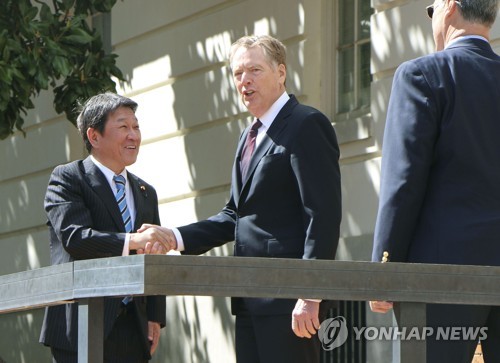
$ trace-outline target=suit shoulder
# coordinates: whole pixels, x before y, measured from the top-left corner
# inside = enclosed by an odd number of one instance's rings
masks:
[[[428,71],[438,72],[450,67],[452,59],[457,57],[457,54],[462,53],[460,50],[449,50],[447,51],[441,51],[434,53],[422,56],[414,59],[403,62],[397,69],[397,73],[401,73],[403,72],[407,73],[422,72],[424,73]],[[464,57],[458,56],[462,58]]]
[[[297,104],[292,113],[289,122],[291,126],[291,133],[292,137],[296,137],[302,140],[309,139],[322,140],[326,137],[330,143],[337,145],[338,144],[335,130],[329,118],[322,112],[311,106],[301,104]]]
[[[306,114],[314,114],[318,113],[322,114],[322,112],[315,108],[315,107],[300,103],[297,103],[297,104],[294,109],[294,112],[298,112]]]
[[[53,170],[52,174],[55,175],[70,175],[80,173],[83,167],[83,160],[77,160],[65,164],[61,164],[55,167]]]
[[[293,111],[291,119],[298,124],[302,124],[304,122],[316,121],[317,122],[326,122],[330,123],[330,121],[326,115],[322,112],[315,108],[311,106],[298,103]]]
[[[412,73],[419,72],[423,69],[427,68],[430,63],[432,63],[432,61],[429,55],[409,60],[402,63],[398,66],[396,72],[395,76],[397,77],[399,75]]]
[[[155,188],[150,184],[141,178],[134,174],[128,171],[127,170],[128,176],[129,178],[133,178],[134,180],[138,185],[140,189],[144,190],[144,188],[148,189],[149,190],[155,191]]]

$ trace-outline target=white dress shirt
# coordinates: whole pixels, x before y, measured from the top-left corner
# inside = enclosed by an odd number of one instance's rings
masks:
[[[258,130],[255,143],[255,147],[256,149],[263,139],[264,136],[278,114],[290,98],[286,91],[273,103],[273,105],[258,119],[261,121],[262,125]],[[177,228],[170,228],[174,234],[177,241],[177,247],[176,251],[184,251],[184,245],[183,241],[182,236]]]
[[[488,43],[490,42],[485,38],[483,36],[475,35],[464,35],[466,36],[461,36],[456,38],[452,40],[446,45],[445,49],[449,47],[453,44],[462,40],[469,39],[477,39],[482,40]]]
[[[134,229],[134,224],[136,213],[135,204],[131,187],[128,181],[127,170],[125,169],[118,175],[122,175],[125,179],[125,188],[127,207],[128,211],[129,211],[132,223],[132,229]],[[117,191],[116,185],[113,178],[116,174],[110,169],[101,163],[91,155],[90,157],[92,161],[99,169],[104,175],[114,194],[116,195]],[[129,256],[129,248],[130,234],[127,232],[126,236],[122,254],[122,256]]]

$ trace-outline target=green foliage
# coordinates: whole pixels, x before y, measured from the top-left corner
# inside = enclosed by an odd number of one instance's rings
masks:
[[[0,0],[0,140],[9,137],[16,129],[23,131],[23,118],[29,109],[33,109],[32,97],[38,95],[40,91],[52,87],[54,91],[54,106],[58,113],[64,112],[69,121],[76,124],[77,108],[79,103],[100,92],[117,90],[111,76],[123,82],[123,75],[116,65],[116,55],[104,53],[101,35],[89,26],[89,17],[97,12],[105,13],[110,12],[117,0],[30,0]]]

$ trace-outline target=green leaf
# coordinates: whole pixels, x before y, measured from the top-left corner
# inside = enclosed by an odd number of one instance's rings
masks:
[[[38,9],[39,8],[31,6],[33,7],[28,8],[26,12],[26,13],[22,14],[24,15],[24,19],[27,23],[35,19],[38,14]]]
[[[73,7],[75,0],[63,0],[62,3],[62,8],[64,11],[68,11],[69,10]]]
[[[53,60],[53,64],[54,70],[62,76],[64,77],[68,75],[71,71],[72,68],[70,63],[67,58],[59,56],[55,56]]]
[[[17,130],[22,130],[27,112],[35,106],[32,101],[42,89],[46,89],[50,86],[54,88],[54,105],[57,112],[64,112],[69,120],[74,123],[77,116],[76,107],[79,101],[84,101],[94,94],[108,90],[116,91],[116,86],[111,77],[115,77],[120,81],[124,81],[122,73],[116,65],[116,54],[105,54],[101,39],[87,22],[88,16],[98,11],[109,12],[117,0],[0,0],[0,82],[0,139],[5,139]],[[75,13],[68,17],[71,12]]]
[[[113,6],[115,5],[116,1],[117,0],[97,0],[99,1],[94,1],[94,6],[97,11],[105,13],[110,12]]]
[[[4,52],[3,51],[5,47],[7,42],[7,38],[8,34],[6,29],[5,29],[0,32],[0,52]]]
[[[18,39],[8,38],[6,44],[6,49],[9,48],[9,51],[12,52],[20,53],[23,52],[23,45],[21,45],[21,39]]]
[[[45,74],[41,72],[37,72],[35,76],[36,85],[34,86],[39,90],[44,89],[48,89],[48,86],[49,80],[46,74]]]
[[[72,30],[70,34],[62,38],[61,41],[68,43],[87,44],[92,42],[93,38],[93,36],[82,29],[76,28],[72,28]]]
[[[43,22],[51,22],[53,18],[53,15],[51,11],[49,6],[46,4],[42,4],[40,11],[40,21]]]
[[[26,79],[22,72],[15,68],[11,68],[10,71],[13,79],[14,77],[17,80],[24,80]]]

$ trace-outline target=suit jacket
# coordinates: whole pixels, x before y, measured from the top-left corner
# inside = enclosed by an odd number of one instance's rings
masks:
[[[477,39],[461,39],[445,50],[404,63],[397,70],[390,99],[384,138],[380,198],[372,259],[379,262],[384,251],[389,252],[389,260],[429,263],[487,265],[500,265],[500,143],[500,59],[487,42]]]
[[[341,196],[339,162],[339,150],[334,130],[327,117],[314,108],[299,104],[293,94],[275,119],[251,159],[246,180],[242,180],[240,170],[241,153],[249,128],[242,133],[236,153],[233,169],[230,200],[222,211],[209,219],[179,228],[185,245],[185,254],[201,254],[212,248],[234,240],[234,256],[310,259],[334,259],[338,241],[341,216]],[[297,300],[287,300],[247,298],[232,298],[232,309],[234,314],[250,312],[257,315],[290,314]]]
[[[56,167],[52,173],[46,193],[44,206],[47,214],[50,239],[51,264],[59,264],[79,260],[117,256],[121,256],[126,235],[125,228],[114,194],[105,176],[89,158]],[[40,342],[61,349],[76,351],[78,339],[78,323],[77,303],[46,308]],[[144,223],[160,224],[157,195],[155,189],[128,171],[128,177],[133,193],[136,210],[135,227],[140,226]],[[165,325],[166,316],[165,296],[155,296],[151,297],[134,297],[135,310],[147,353],[150,347],[147,341],[147,321],[154,321]],[[115,319],[120,312],[122,298],[105,298],[104,317],[104,338],[109,335]]]

